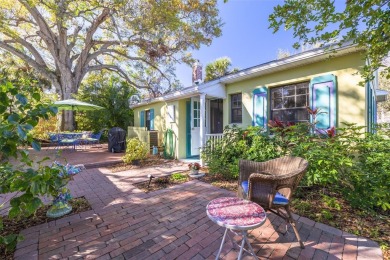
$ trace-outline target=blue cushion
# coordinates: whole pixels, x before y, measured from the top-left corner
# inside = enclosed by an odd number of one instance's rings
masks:
[[[289,203],[289,200],[281,194],[278,191],[275,195],[273,202],[273,204],[285,205]]]
[[[243,181],[241,184],[241,186],[245,194],[248,194],[249,189],[249,185],[248,181]]]
[[[289,202],[289,200],[281,194],[278,192],[277,192],[274,199],[273,204],[284,205],[288,204]],[[243,181],[241,184],[241,186],[245,194],[248,194],[249,188],[249,182],[247,181]]]

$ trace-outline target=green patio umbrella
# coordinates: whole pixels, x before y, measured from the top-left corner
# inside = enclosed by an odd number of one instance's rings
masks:
[[[62,110],[81,111],[87,111],[100,110],[105,108],[103,107],[91,104],[86,102],[80,101],[73,99],[66,99],[68,100],[63,100],[54,102],[53,105],[53,106],[58,108],[58,110]]]

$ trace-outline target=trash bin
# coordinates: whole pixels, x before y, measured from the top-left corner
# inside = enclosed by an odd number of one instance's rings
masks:
[[[118,127],[113,127],[115,128],[110,129],[108,133],[108,151],[114,153],[121,152],[125,151],[126,147],[126,131]]]

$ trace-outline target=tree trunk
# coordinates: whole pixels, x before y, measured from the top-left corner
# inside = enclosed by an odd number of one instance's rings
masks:
[[[74,98],[73,95],[77,93],[78,88],[75,83],[74,78],[70,69],[64,68],[60,71],[61,75],[61,99],[64,100]],[[73,111],[69,110],[64,110],[61,119],[62,119],[61,126],[61,130],[66,131],[71,131],[75,130],[75,119]]]

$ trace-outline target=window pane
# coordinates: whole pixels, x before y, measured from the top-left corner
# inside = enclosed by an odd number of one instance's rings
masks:
[[[302,83],[287,85],[271,89],[271,120],[278,120],[286,122],[297,122],[308,121],[309,117],[308,113],[305,108],[309,103],[309,82],[304,82]]]
[[[272,112],[271,118],[274,120],[283,121],[283,111],[276,111]]]
[[[306,94],[307,92],[307,88],[308,90],[307,86],[300,84],[297,86],[296,92],[297,96],[299,94]]]
[[[295,95],[295,85],[292,86],[284,87],[283,91],[283,95],[286,96],[291,96]]]
[[[281,108],[283,108],[283,103],[281,98],[277,98],[279,99],[272,100],[272,108],[276,109]]]
[[[278,89],[272,89],[271,91],[272,95],[271,93],[272,98],[281,98],[282,96],[282,89],[280,88],[276,88]]]
[[[292,122],[296,121],[295,118],[295,110],[285,110],[284,119],[284,121]]]
[[[297,96],[296,101],[296,107],[306,107],[307,105],[306,101],[307,99],[306,95],[299,95],[301,96]]]
[[[284,107],[287,108],[294,108],[295,106],[295,97],[293,96],[294,97],[289,97],[285,98]]]
[[[231,123],[242,123],[242,95],[241,93],[239,94],[235,94],[231,95]]]
[[[309,115],[306,109],[300,109],[296,111],[297,116],[297,120],[300,121],[308,121],[309,119]]]

